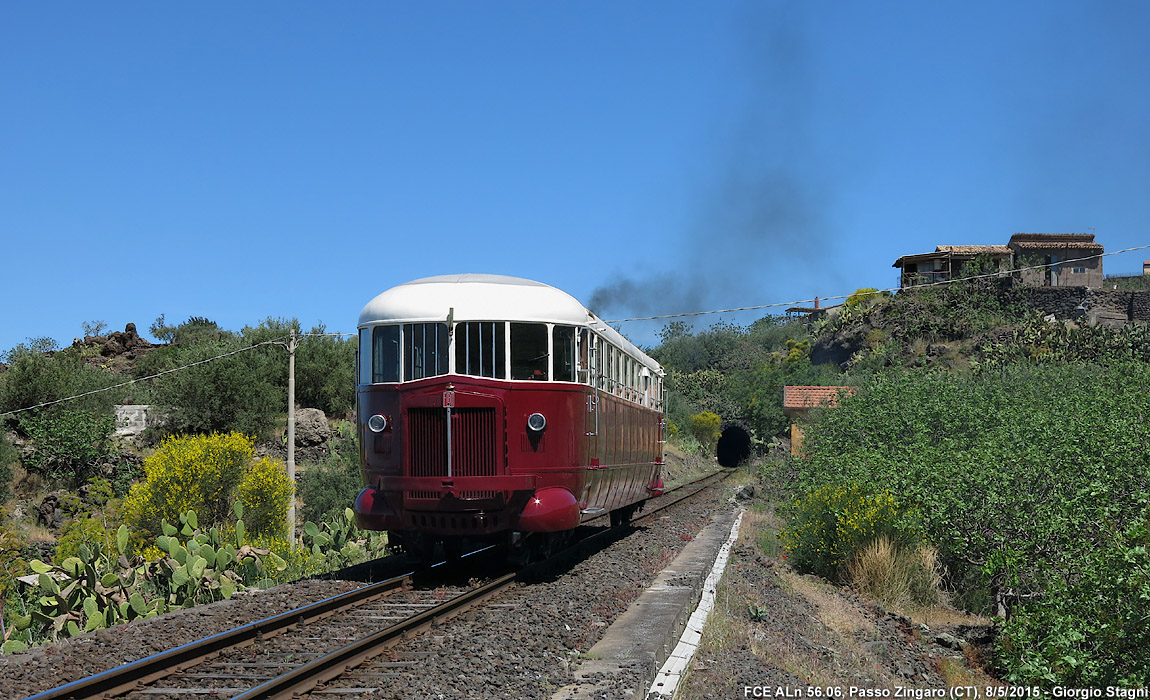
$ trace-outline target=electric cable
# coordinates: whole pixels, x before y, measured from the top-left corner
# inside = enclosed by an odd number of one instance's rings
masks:
[[[993,277],[1001,277],[1018,272],[1039,269],[1100,258],[1150,248],[1150,245],[1142,245],[1111,252],[1019,268],[1007,271],[957,278],[908,287],[894,287],[885,289],[830,296],[821,296],[811,299],[723,309],[650,316],[625,318],[604,321],[609,324],[639,321],[659,320],[764,309],[799,305],[819,301],[846,299],[852,296],[866,296],[899,291],[903,289],[930,287]]]

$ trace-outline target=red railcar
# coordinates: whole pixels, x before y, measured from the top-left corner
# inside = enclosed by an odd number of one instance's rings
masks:
[[[585,520],[610,512],[614,522],[626,521],[647,498],[662,492],[663,371],[659,365],[564,291],[530,280],[492,275],[465,274],[426,278],[394,287],[367,303],[360,316],[357,405],[364,487],[354,504],[360,526],[389,531],[394,542],[425,548],[439,539],[450,545],[465,538],[494,540],[518,533],[557,533],[571,530]]]

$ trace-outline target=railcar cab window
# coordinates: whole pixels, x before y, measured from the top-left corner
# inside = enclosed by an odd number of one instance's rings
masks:
[[[511,354],[511,380],[528,380],[547,381],[549,360],[548,345],[548,330],[546,324],[530,323],[510,323]]]
[[[502,379],[506,378],[506,331],[504,322],[461,322],[455,326],[455,360],[457,373],[489,378]]]
[[[403,325],[404,381],[410,381],[448,373],[448,331],[446,323],[424,323]]]
[[[369,363],[365,362],[365,369],[368,369],[371,383],[400,382],[400,326],[391,326],[378,326],[372,329],[362,331],[366,341],[366,334],[370,333],[370,354],[364,353]]]
[[[576,355],[575,340],[575,328],[570,326],[557,326],[553,328],[553,334],[554,377],[555,381],[573,382],[577,381],[575,359]]]

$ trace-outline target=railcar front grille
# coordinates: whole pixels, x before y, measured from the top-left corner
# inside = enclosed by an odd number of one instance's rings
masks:
[[[457,408],[452,410],[452,477],[493,476],[497,475],[499,437],[496,408]],[[448,477],[447,462],[446,408],[411,408],[408,413],[409,470],[412,477]],[[464,492],[466,498],[474,498],[476,494],[488,492]]]

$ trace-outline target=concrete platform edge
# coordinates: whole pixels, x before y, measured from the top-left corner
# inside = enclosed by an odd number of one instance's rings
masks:
[[[611,696],[644,698],[658,671],[676,646],[686,624],[701,598],[705,581],[731,531],[736,515],[734,507],[713,516],[710,522],[655,579],[652,583],[607,630],[602,639],[586,653],[587,658],[575,672],[575,682],[560,689],[551,696],[552,700],[587,700]]]

